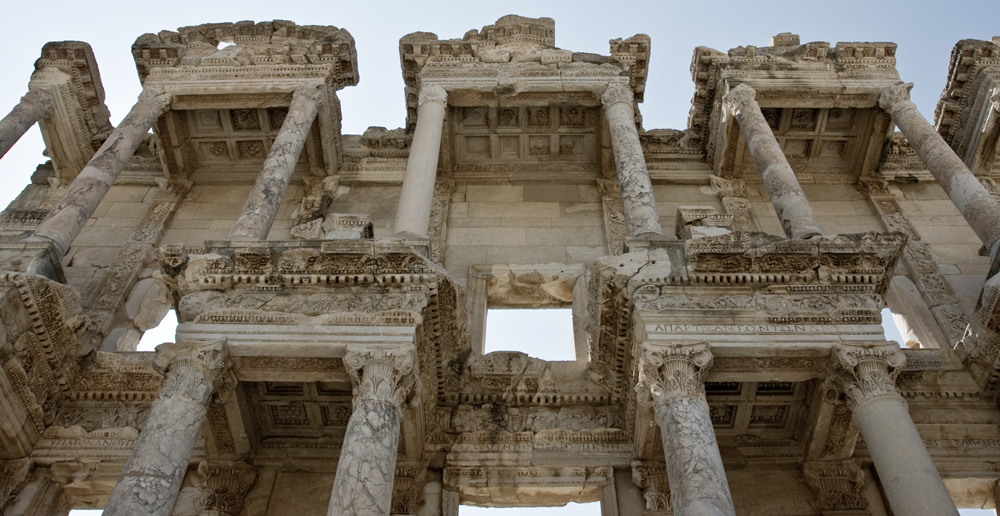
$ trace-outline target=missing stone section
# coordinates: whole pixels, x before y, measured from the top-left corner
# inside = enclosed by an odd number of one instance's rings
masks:
[[[573,361],[577,359],[574,340],[572,308],[512,309],[492,308],[487,310],[486,322],[485,353],[496,351],[521,351],[532,357],[550,361]]]

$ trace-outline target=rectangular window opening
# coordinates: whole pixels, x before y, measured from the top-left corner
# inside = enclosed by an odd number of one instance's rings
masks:
[[[548,361],[576,361],[576,355],[572,313],[572,308],[516,309],[491,308],[487,310],[484,353],[498,351],[521,351],[532,357]]]
[[[144,332],[136,347],[136,351],[145,352],[150,352],[155,351],[155,347],[166,342],[174,342],[178,323],[175,310],[171,309],[164,317],[159,324],[159,325]]]
[[[458,516],[601,516],[601,502],[580,503],[570,502],[560,507],[509,507],[505,508],[495,507],[482,507],[462,505],[459,506]]]

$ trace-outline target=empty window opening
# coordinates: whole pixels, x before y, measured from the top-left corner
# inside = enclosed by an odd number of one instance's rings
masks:
[[[167,342],[174,342],[178,323],[175,310],[170,310],[162,320],[159,325],[144,332],[137,346],[136,351],[154,351],[157,345]]]
[[[886,340],[895,341],[901,348],[914,347],[919,347],[919,344],[914,341],[907,342],[904,338],[897,324],[896,319],[899,315],[892,312],[890,308],[886,307],[881,310],[881,324],[884,330]]]
[[[581,503],[570,502],[561,507],[521,507],[499,508],[467,506],[463,505],[459,506],[459,516],[601,516],[601,502]]]
[[[532,357],[549,361],[576,361],[575,346],[571,308],[560,308],[556,309],[487,309],[484,353],[496,351],[521,351]]]

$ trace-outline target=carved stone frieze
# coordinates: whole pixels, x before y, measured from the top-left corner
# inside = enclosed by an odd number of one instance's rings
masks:
[[[198,473],[204,487],[202,493],[201,502],[203,506],[203,515],[222,516],[226,515],[235,516],[240,515],[247,494],[257,477],[256,469],[252,466],[242,462],[216,461],[202,461],[198,467]]]

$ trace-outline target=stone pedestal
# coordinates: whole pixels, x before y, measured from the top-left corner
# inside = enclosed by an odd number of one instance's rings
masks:
[[[350,346],[344,362],[354,386],[353,412],[349,420],[339,461],[327,516],[388,516],[391,506],[396,460],[399,443],[402,406],[408,399],[416,381],[415,351],[412,345],[387,347],[375,346]]]
[[[641,396],[652,402],[662,436],[673,509],[676,516],[735,516],[734,507],[713,428],[704,388],[704,379],[714,359],[706,342],[691,344],[662,345],[646,343],[642,345],[642,361],[640,367]]]
[[[69,187],[29,239],[43,238],[55,243],[61,253],[66,253],[72,243],[118,176],[132,157],[137,147],[146,137],[153,124],[170,107],[171,95],[159,90],[147,88],[143,90],[134,106]]]
[[[19,103],[0,122],[0,158],[2,158],[6,153],[27,130],[39,120],[50,115],[54,106],[54,99],[50,93],[39,90],[31,90],[21,98]]]
[[[322,97],[321,84],[310,84],[302,86],[295,90],[288,112],[241,213],[229,235],[229,239],[265,240],[274,221],[277,211],[318,111]]]
[[[627,84],[615,83],[609,86],[602,96],[602,101],[609,128],[613,153],[620,186],[623,208],[628,235],[634,237],[646,234],[662,235],[662,231],[649,176],[635,123],[634,95]]]
[[[895,389],[895,379],[905,364],[905,357],[894,342],[863,345],[840,346],[835,352],[831,374],[845,392],[853,412],[853,419],[860,429],[874,464],[890,506],[894,513],[910,516],[957,516],[958,512],[910,416],[905,402]]]
[[[727,93],[723,99],[727,109],[733,114],[740,127],[743,136],[753,157],[785,233],[788,238],[801,239],[822,235],[822,230],[800,185],[781,148],[762,113],[759,105],[755,100],[755,90],[744,84],[740,84]]]
[[[418,119],[410,150],[394,226],[395,233],[427,238],[434,193],[443,127],[447,103],[447,92],[438,85],[425,85],[421,90],[419,98]]]
[[[1000,238],[1000,206],[964,163],[928,121],[921,115],[916,106],[909,98],[911,83],[891,86],[883,89],[878,104],[892,116],[893,121],[898,127],[960,212],[990,252],[995,258],[997,243]]]
[[[153,367],[165,377],[161,393],[153,403],[150,413],[104,511],[104,516],[133,516],[139,514],[153,516],[170,516],[207,413],[206,406],[217,385],[221,385],[229,375],[229,364],[224,340],[208,344],[198,343],[166,343],[157,347]]]

